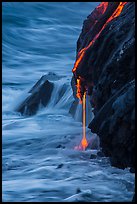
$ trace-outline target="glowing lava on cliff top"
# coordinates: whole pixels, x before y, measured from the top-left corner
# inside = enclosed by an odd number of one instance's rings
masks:
[[[78,52],[76,61],[75,62],[74,66],[72,70],[72,73],[73,71],[77,83],[76,84],[77,89],[77,93],[76,95],[82,105],[83,109],[83,137],[81,142],[80,145],[75,147],[75,149],[84,150],[85,150],[88,145],[88,143],[86,137],[86,89],[88,88],[84,87],[85,85],[83,82],[84,79],[82,77],[78,76],[75,74],[77,69],[85,54],[86,50],[88,50],[97,39],[100,35],[102,31],[108,24],[112,20],[120,15],[122,11],[124,6],[127,2],[119,2],[118,6],[117,7],[110,17],[108,18],[98,33],[94,36],[92,41],[85,47]],[[108,7],[109,3],[107,2],[102,2],[96,9],[98,12],[99,10],[99,15],[103,15],[106,11]],[[99,21],[95,20],[95,22],[93,26]],[[114,1],[113,3],[115,3]]]
[[[124,6],[127,2],[119,2],[119,4],[115,10],[112,14],[107,20],[106,22],[101,29],[95,36],[92,41],[88,44],[88,46],[82,49],[78,52],[76,61],[75,62],[74,66],[72,70],[73,73],[75,73],[77,69],[85,54],[86,50],[88,50],[88,48],[92,46],[92,45],[97,39],[101,33],[103,29],[107,26],[110,21],[112,21],[112,20],[120,15],[122,11]],[[108,2],[102,2],[97,8],[98,10],[99,8],[102,16],[106,11],[108,6]],[[80,94],[81,86],[81,82],[79,77],[77,77],[77,96],[80,100],[82,103],[82,95]]]

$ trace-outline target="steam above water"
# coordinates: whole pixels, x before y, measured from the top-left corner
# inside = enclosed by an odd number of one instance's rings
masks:
[[[73,148],[81,142],[82,134],[82,123],[78,120],[81,113],[81,108],[79,104],[74,119],[69,113],[69,109],[73,100],[72,92],[70,83],[72,75],[71,71],[74,64],[76,52],[76,42],[81,31],[83,21],[98,4],[90,2],[65,2],[59,3],[55,2],[35,3],[7,3],[3,3],[2,14],[2,41],[3,69],[2,81],[3,85],[2,90],[3,136],[2,140],[3,144],[3,170],[2,177],[3,201],[7,201],[11,202],[18,201],[41,201],[96,201],[131,201],[133,194],[134,175],[130,174],[128,169],[122,170],[111,167],[107,158],[98,158],[90,159],[91,153],[96,155],[97,150],[77,151]],[[14,111],[14,107],[18,105],[26,96],[31,87],[45,74],[49,75],[49,71],[55,74],[48,80],[54,82],[54,88],[51,99],[46,109],[40,105],[39,110],[36,115],[30,117],[22,116],[18,113]],[[88,141],[92,141],[95,137],[87,128],[86,133]],[[63,98],[59,98],[58,92],[65,84],[66,88]],[[77,193],[79,187],[81,191]]]

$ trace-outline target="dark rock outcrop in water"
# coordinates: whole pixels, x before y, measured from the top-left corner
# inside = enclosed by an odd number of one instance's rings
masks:
[[[100,145],[105,156],[109,156],[112,165],[120,168],[135,167],[135,80],[134,82],[135,74],[135,49],[134,51],[135,43],[135,2],[126,2],[120,15],[109,22],[92,45],[87,49],[82,60],[74,73],[75,82],[80,76],[88,88],[88,93],[91,99],[91,104],[94,109],[95,116],[89,125],[91,131],[98,134],[100,138]],[[77,43],[77,52],[87,46],[95,36],[106,21],[112,14],[113,11],[119,2],[110,2],[106,11],[104,14],[100,14],[99,8],[94,10],[87,18],[84,22],[82,31]],[[74,96],[76,91],[73,84],[73,90]]]
[[[46,74],[44,77],[43,75],[39,81],[34,85],[28,93],[28,97],[16,108],[16,111],[20,112],[22,114],[30,116],[30,115],[34,115],[37,111],[39,107],[40,103],[42,106],[46,106],[50,100],[54,85],[53,83],[48,81],[47,78]]]
[[[28,92],[26,97],[25,98],[15,109],[15,111],[19,112],[23,115],[30,116],[36,114],[39,108],[46,107],[47,105],[50,101],[53,91],[56,90],[56,94],[55,92],[54,97],[56,100],[54,101],[54,105],[56,105],[65,94],[67,90],[68,87],[66,83],[64,83],[60,85],[58,91],[56,88],[58,83],[59,85],[60,83],[60,82],[64,76],[58,75],[54,73],[50,72],[46,75],[43,75],[36,83]]]

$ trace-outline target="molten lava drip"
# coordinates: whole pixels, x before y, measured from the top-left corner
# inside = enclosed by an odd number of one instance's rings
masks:
[[[75,149],[84,150],[85,150],[88,145],[88,143],[86,139],[86,104],[86,88],[83,82],[85,80],[81,77],[76,75],[76,71],[80,64],[82,60],[83,59],[86,52],[98,38],[100,35],[102,31],[108,24],[112,20],[120,15],[122,11],[124,6],[127,2],[119,2],[119,4],[115,10],[110,17],[109,17],[100,30],[94,37],[92,41],[85,47],[78,52],[76,61],[72,70],[72,71],[74,74],[75,78],[77,81],[76,88],[77,86],[77,93],[76,95],[83,107],[83,137],[81,142],[80,145],[75,147]],[[97,8],[97,10],[99,10],[101,15],[103,15],[106,11],[108,7],[109,3],[107,2],[102,2]],[[95,21],[94,25],[98,22],[96,21]]]
[[[81,143],[82,149],[85,150],[88,145],[88,143],[86,137],[86,92],[84,92],[83,99],[83,137]]]
[[[77,98],[79,98],[80,105],[81,103],[82,105],[82,101],[81,88],[81,80],[79,79],[77,79],[77,86],[76,84],[77,90],[77,95],[76,93]]]
[[[83,137],[81,142],[80,145],[75,147],[75,149],[80,150],[85,150],[88,145],[88,143],[86,137],[86,93],[85,91],[82,99],[82,100],[83,114],[82,112],[83,118],[83,122],[82,120],[83,124]]]

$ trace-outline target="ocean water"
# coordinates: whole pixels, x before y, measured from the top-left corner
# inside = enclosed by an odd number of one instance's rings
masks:
[[[47,2],[43,3],[33,2],[27,3],[11,2],[6,2],[2,4],[2,120],[2,194],[3,202],[15,202],[19,201],[34,202],[54,201],[67,202],[77,201],[92,202],[101,202],[123,201],[127,202],[132,200],[134,189],[134,174],[129,173],[129,169],[124,170],[111,167],[108,158],[103,157],[99,158],[90,159],[90,154],[96,154],[97,150],[88,148],[86,151],[78,151],[73,148],[79,144],[82,136],[82,124],[79,120],[81,106],[79,105],[76,115],[74,118],[68,113],[73,100],[72,91],[70,83],[72,75],[72,70],[76,54],[76,42],[81,31],[83,22],[90,13],[100,2]],[[54,84],[54,88],[51,99],[46,108],[40,106],[36,115],[30,117],[21,115],[13,110],[18,106],[25,97],[29,89],[40,79],[42,75],[48,75]],[[58,101],[58,90],[65,84],[67,87],[66,91],[62,97]],[[95,136],[86,128],[88,140],[92,142]]]

